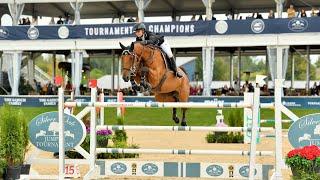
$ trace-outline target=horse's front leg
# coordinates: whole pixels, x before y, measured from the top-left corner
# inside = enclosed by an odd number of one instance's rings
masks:
[[[182,108],[182,115],[181,126],[187,126],[186,118],[185,113],[186,115],[187,108]]]
[[[138,91],[140,91],[140,87],[136,82],[134,79],[130,79],[130,82],[133,90]]]
[[[178,124],[180,120],[179,119],[177,116],[177,111],[176,113],[177,109],[178,108],[173,108],[172,111],[172,118],[176,124]]]

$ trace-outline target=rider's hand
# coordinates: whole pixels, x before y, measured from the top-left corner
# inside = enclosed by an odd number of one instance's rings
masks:
[[[142,46],[143,45],[147,45],[147,41],[141,41]]]

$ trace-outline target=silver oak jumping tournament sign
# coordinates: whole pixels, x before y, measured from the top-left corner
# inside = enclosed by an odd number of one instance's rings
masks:
[[[59,129],[58,112],[55,111],[43,113],[39,115],[32,119],[32,120],[29,124],[29,136],[31,143],[39,149],[46,151],[53,152],[59,152]],[[85,138],[86,134],[86,130],[85,126],[82,121],[78,120],[75,116],[68,114],[64,113],[64,124],[65,132],[64,130],[65,144],[65,152],[72,149],[83,142]]]
[[[290,144],[295,148],[297,148],[310,145],[315,145],[320,146],[320,114],[318,113],[316,114],[312,114],[304,116],[299,119],[292,124],[289,129],[288,136]]]

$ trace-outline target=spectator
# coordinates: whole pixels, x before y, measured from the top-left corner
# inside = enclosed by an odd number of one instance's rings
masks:
[[[252,84],[253,83],[249,83],[249,88],[248,86],[249,92],[254,92],[254,88]]]
[[[296,12],[293,5],[291,4],[289,8],[287,10],[288,18],[294,18],[296,13]]]
[[[135,22],[135,20],[131,17],[126,21],[129,22]]]
[[[54,25],[55,23],[54,18],[52,16],[51,19],[49,23],[49,25]]]
[[[261,14],[257,12],[256,20],[257,19],[263,19],[262,15]]]
[[[203,21],[202,15],[199,15],[199,17],[198,21]]]
[[[70,81],[68,81],[65,88],[66,91],[70,91],[71,93],[72,89],[72,85]]]
[[[232,14],[231,13],[228,13],[226,14],[227,20],[232,20]]]
[[[301,9],[301,12],[300,17],[307,17],[305,10],[306,9]]]
[[[311,95],[314,96],[318,96],[319,91],[318,93],[318,87],[316,82],[314,82],[314,84],[312,88],[311,89]]]
[[[317,14],[317,16],[320,16],[320,7]]]
[[[193,14],[190,21],[195,21],[196,20],[196,16],[197,15]]]
[[[212,20],[216,20],[216,19],[213,14],[212,19]]]
[[[31,25],[31,21],[30,21],[29,17],[27,17],[25,23],[25,25]]]
[[[22,25],[26,25],[26,19],[24,18],[22,18]]]
[[[37,17],[32,17],[31,25],[38,25],[38,21]]]
[[[316,17],[317,15],[316,9],[313,7],[311,10],[311,17]]]
[[[274,19],[275,18],[275,14],[273,10],[270,10],[269,12],[268,19]]]
[[[236,96],[238,96],[240,93],[240,89],[237,81],[235,81],[234,84],[234,91]]]
[[[223,85],[225,86],[222,88],[221,94],[225,96],[229,93],[229,89],[228,89],[227,85]]]
[[[120,23],[124,23],[125,21],[125,16],[123,15],[121,15],[120,19]]]
[[[59,16],[59,21],[58,19],[57,24],[63,24],[62,16]]]

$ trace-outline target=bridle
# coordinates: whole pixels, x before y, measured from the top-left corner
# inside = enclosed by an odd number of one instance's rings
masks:
[[[121,55],[129,55],[134,57],[134,60],[133,60],[131,65],[130,68],[124,68],[123,66],[122,70],[126,70],[130,72],[129,73],[131,77],[135,77],[136,75],[136,71],[138,67],[140,64],[140,62],[142,57],[143,51],[144,53],[145,46],[143,46],[142,52],[140,56],[139,56],[134,52],[135,51],[131,52],[128,50],[127,49],[123,51]],[[152,55],[146,60],[147,62],[153,59],[154,53],[155,55],[154,49],[152,52]]]

